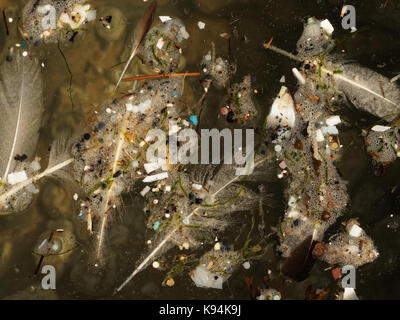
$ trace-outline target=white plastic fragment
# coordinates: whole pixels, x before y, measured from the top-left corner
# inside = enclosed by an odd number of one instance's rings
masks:
[[[333,126],[341,123],[341,121],[340,116],[334,115],[336,116],[332,116],[326,119],[326,121],[325,121],[328,126]]]
[[[336,126],[325,126],[323,127],[322,128],[322,132],[325,134],[334,135],[338,135],[339,133],[339,132]]]
[[[200,190],[204,187],[202,185],[198,184],[192,184],[192,188],[196,190]]]
[[[321,21],[320,26],[327,34],[331,35],[333,33],[334,29],[334,28],[328,19],[324,19],[326,20]]]
[[[76,192],[73,196],[73,198],[76,202],[78,199],[78,195]]]
[[[294,75],[301,85],[305,85],[306,82],[304,78],[301,74],[297,68],[293,68],[292,71],[293,75]]]
[[[164,172],[162,173],[150,176],[148,176],[142,181],[146,183],[162,180],[168,178],[168,172]]]
[[[138,105],[133,105],[129,103],[126,104],[127,111],[136,112],[134,113],[138,112],[145,113],[151,106],[151,100],[149,99],[143,102]]]
[[[199,29],[201,29],[201,30],[205,28],[205,23],[201,21],[199,21],[198,24]]]
[[[164,42],[163,38],[160,38],[157,42],[156,47],[161,50],[163,48],[165,41]]]
[[[143,189],[140,193],[141,196],[143,197],[149,192],[151,188],[148,186],[147,186],[144,188]]]
[[[349,231],[349,235],[352,237],[354,237],[358,238],[362,235],[363,229],[358,226],[357,224],[353,224],[350,230]]]
[[[166,22],[170,20],[171,20],[173,19],[169,16],[159,16],[159,20],[160,19],[162,23]]]
[[[383,132],[387,131],[391,129],[392,128],[388,126],[376,125],[370,130],[377,132]]]
[[[251,266],[249,262],[247,261],[243,263],[244,270],[245,269],[247,270],[250,269]]]
[[[198,288],[199,287],[207,288],[222,289],[223,287],[223,278],[220,276],[215,275],[215,274],[208,270],[206,268],[204,265],[198,265],[192,273],[191,276],[192,279]]]
[[[24,169],[23,171],[22,171],[11,173],[8,176],[8,183],[12,185],[22,182],[28,179],[28,177]]]
[[[286,80],[284,74],[280,79],[280,83],[285,83]]]

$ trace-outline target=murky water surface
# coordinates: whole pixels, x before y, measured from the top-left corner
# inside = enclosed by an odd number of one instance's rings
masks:
[[[248,299],[249,295],[245,284],[245,278],[253,277],[255,285],[260,285],[269,269],[277,276],[279,258],[272,248],[263,258],[254,262],[249,270],[239,268],[222,290],[196,288],[186,272],[176,278],[174,287],[161,286],[165,274],[150,267],[137,276],[122,292],[113,297],[113,291],[131,271],[137,260],[145,251],[146,228],[140,186],[124,197],[124,206],[115,217],[109,232],[109,254],[106,268],[100,271],[89,265],[88,255],[93,248],[84,226],[77,218],[78,203],[73,200],[74,189],[68,184],[45,178],[40,184],[41,193],[36,196],[32,205],[22,213],[0,217],[0,297],[59,299],[110,298],[131,299]],[[350,37],[340,26],[340,13],[342,1],[300,0],[159,0],[156,16],[174,16],[182,19],[190,36],[184,51],[187,71],[198,72],[201,58],[209,51],[213,40],[218,54],[231,58],[239,66],[233,81],[240,81],[245,75],[250,74],[258,91],[256,97],[260,126],[280,88],[279,78],[284,74],[288,84],[294,86],[295,80],[289,71],[296,65],[286,58],[265,50],[262,44],[273,36],[275,45],[292,52],[303,29],[303,23],[309,17],[328,18],[335,27],[335,38],[343,40],[339,49],[345,52],[345,59],[354,60],[391,78],[400,72],[400,2],[392,0],[352,1],[357,11],[357,27],[361,31]],[[117,41],[107,41],[96,32],[98,18],[84,33],[66,46],[53,44],[30,49],[45,65],[43,71],[45,86],[44,95],[46,112],[37,153],[45,166],[50,142],[66,129],[78,131],[93,112],[109,99],[121,67],[127,40],[147,4],[140,0],[90,0],[99,13],[119,9],[127,21],[125,30]],[[349,184],[351,204],[344,218],[357,217],[365,230],[375,241],[381,255],[374,263],[361,267],[357,272],[357,295],[368,299],[400,298],[400,279],[398,275],[400,240],[398,232],[400,209],[400,165],[398,161],[391,165],[383,176],[375,176],[370,157],[366,152],[359,128],[363,125],[360,119],[368,116],[353,109],[344,116],[358,126],[341,129],[341,141],[346,151],[338,168]],[[39,257],[32,252],[39,239],[53,228],[62,228],[74,235],[76,239],[66,253],[44,259],[44,263],[56,265],[57,272],[57,290],[53,292],[31,290],[40,285],[40,277],[33,276]],[[323,289],[332,288],[328,298],[333,298],[337,286],[329,271],[322,271],[327,266],[317,261],[308,279],[300,283],[290,282],[284,285],[284,298],[303,299],[308,285]],[[9,24],[10,36],[6,36],[3,22],[0,23],[0,49],[4,58],[6,48],[22,41],[16,31],[21,11],[27,0],[0,0],[0,6],[14,21]],[[267,227],[276,225],[284,210],[283,186],[277,180],[265,184],[268,192],[272,194],[271,203],[264,208]],[[225,92],[213,89],[206,100],[202,126],[214,127]],[[188,79],[187,83],[197,100],[201,93],[197,79]],[[231,36],[230,43],[219,35],[228,32]],[[205,30],[198,29],[199,20],[205,23]],[[248,221],[253,213],[249,212],[241,218]],[[234,236],[229,229],[224,237],[228,239]],[[277,289],[281,283],[277,277],[273,284]],[[72,103],[69,93],[70,80],[72,84]],[[337,222],[332,233],[341,226]],[[174,249],[170,254],[180,253]]]

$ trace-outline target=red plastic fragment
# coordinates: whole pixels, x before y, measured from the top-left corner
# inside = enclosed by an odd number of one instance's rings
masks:
[[[332,270],[332,274],[335,280],[336,280],[342,277],[341,271],[340,268],[336,268]]]

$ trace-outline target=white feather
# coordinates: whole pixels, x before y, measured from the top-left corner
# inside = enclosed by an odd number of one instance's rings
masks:
[[[5,62],[1,67],[0,71],[2,80],[0,87],[0,112],[1,116],[0,121],[0,175],[4,183],[9,173],[12,173],[15,168],[16,164],[15,156],[24,154],[31,158],[35,153],[42,116],[43,109],[42,92],[42,81],[40,73],[40,68],[37,60],[22,56],[19,50],[13,57],[12,62]]]
[[[229,165],[224,165],[212,179],[212,191],[210,188],[210,193],[207,198],[215,201],[210,207],[214,212],[217,207],[219,211],[224,210],[228,212],[235,210],[231,205],[227,206],[225,205],[229,202],[226,198],[227,193],[230,197],[234,197],[238,190],[237,188],[233,188],[234,190],[228,191],[230,187],[244,178],[243,176],[234,176],[235,168]],[[116,293],[120,291],[140,272],[145,268],[163,251],[173,245],[173,238],[180,229],[181,225],[177,225],[171,228],[158,244],[144,259],[139,265],[121,285],[116,289]],[[200,205],[188,213],[183,220],[183,225],[202,225],[197,221],[193,221],[198,211],[203,210],[207,210],[207,207]],[[267,162],[268,157],[263,157],[255,162],[254,167],[256,168]],[[246,206],[247,202],[243,201],[243,199],[239,197],[238,202],[242,202],[242,205]],[[223,190],[224,192],[222,199],[218,197]],[[203,227],[204,228],[208,227],[206,223]],[[222,215],[220,211],[218,215]]]

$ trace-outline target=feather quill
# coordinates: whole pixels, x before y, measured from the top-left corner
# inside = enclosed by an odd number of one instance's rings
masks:
[[[116,85],[115,89],[116,91],[118,87],[130,64],[133,59],[137,53],[142,42],[144,38],[149,30],[152,23],[153,23],[155,11],[157,6],[157,2],[153,1],[149,6],[144,14],[137,24],[133,34],[132,47],[132,51],[130,56],[124,68]]]
[[[372,114],[390,121],[394,119],[400,112],[400,87],[396,84],[391,82],[390,79],[374,71],[356,64],[352,64],[332,63],[328,62],[325,66],[321,66],[321,70],[323,74],[322,80],[328,82],[338,91],[343,93],[357,108],[365,110]]]
[[[93,134],[83,134],[80,140],[75,143],[73,150],[76,180],[80,183],[87,195],[87,200],[81,208],[81,216],[87,219],[88,229],[92,233],[92,222],[96,223],[97,240],[95,254],[97,262],[101,262],[107,225],[112,211],[119,206],[121,194],[129,190],[136,180],[144,178],[142,173],[146,172],[144,165],[146,161],[146,150],[151,142],[146,140],[149,128],[164,129],[169,115],[171,121],[178,118],[173,107],[167,110],[166,105],[176,103],[180,96],[174,97],[172,93],[181,91],[182,83],[179,79],[174,78],[160,82],[156,80],[150,81],[142,86],[136,91],[123,98],[116,100],[111,104],[106,104],[96,117],[94,123],[88,131]],[[148,90],[147,86],[151,86],[153,90]]]
[[[161,227],[162,232],[157,233],[152,243],[157,243],[156,247],[147,255],[129,276],[115,291],[119,293],[134,277],[164,252],[170,249],[176,244],[181,245],[185,241],[192,246],[196,246],[201,245],[197,239],[214,239],[213,230],[224,230],[228,224],[225,217],[233,212],[251,208],[251,205],[258,205],[257,196],[247,188],[244,193],[243,176],[236,176],[234,166],[230,165],[222,165],[214,174],[211,166],[200,172],[200,177],[192,177],[192,179],[185,175],[180,175],[175,184],[178,190],[170,197],[159,201],[161,205],[149,219],[149,227],[151,228],[155,222],[160,221],[165,213],[165,205],[170,212],[176,211],[177,213],[171,218],[170,222]],[[254,168],[258,168],[267,162],[267,157],[258,158],[254,163]],[[199,181],[198,186],[194,187],[191,181]],[[200,191],[197,188],[201,182],[202,187]],[[167,207],[172,203],[172,208]],[[192,192],[185,191],[191,189]]]
[[[63,180],[67,180],[70,178],[70,174],[66,174],[66,170],[69,165],[73,163],[74,158],[72,158],[70,153],[71,147],[70,140],[59,138],[52,145],[49,157],[48,166],[43,172],[39,173],[35,172],[36,171],[34,163],[39,164],[35,161],[27,165],[25,170],[29,175],[27,179],[11,186],[6,186],[5,190],[0,190],[0,215],[24,210],[30,203],[33,194],[39,192],[34,186],[34,184],[43,178],[52,176]]]
[[[23,57],[19,50],[13,56],[13,61],[2,64],[0,72],[2,79],[0,86],[0,111],[1,115],[0,122],[0,174],[2,183],[7,183],[8,174],[12,173],[16,168],[19,162],[14,158],[18,155],[26,155],[28,159],[33,157],[35,152],[38,139],[42,116],[43,109],[42,90],[42,80],[40,72],[40,68],[37,60],[27,57]]]
[[[315,89],[316,85],[325,87],[330,90],[328,95],[341,93],[357,107],[386,120],[391,121],[396,118],[400,112],[400,87],[392,80],[372,70],[353,63],[343,63],[340,58],[328,54],[334,46],[334,41],[322,31],[319,19],[310,18],[304,28],[303,34],[298,41],[297,48],[298,54],[297,56],[271,45],[265,45],[265,48],[278,53],[298,62],[302,60],[307,67],[302,74],[312,80],[305,84],[309,89],[313,89],[320,94],[321,90]]]

